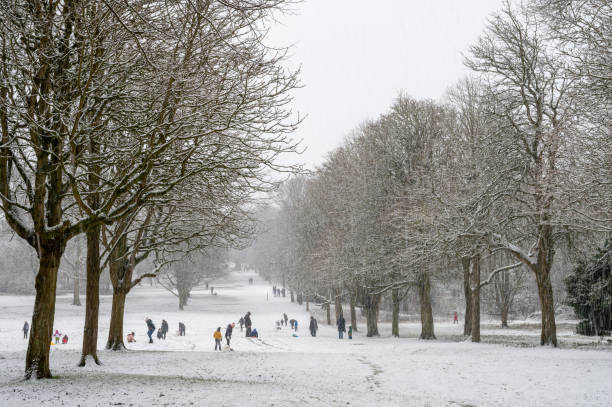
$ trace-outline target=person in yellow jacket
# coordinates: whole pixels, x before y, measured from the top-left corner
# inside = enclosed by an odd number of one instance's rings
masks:
[[[215,351],[216,351],[218,347],[218,350],[221,351],[221,342],[222,338],[221,327],[218,327],[216,331],[214,332],[213,336],[215,340]]]

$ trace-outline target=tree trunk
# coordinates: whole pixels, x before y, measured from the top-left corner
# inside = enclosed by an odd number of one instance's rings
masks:
[[[464,332],[464,336],[470,336],[472,327],[471,323],[472,305],[472,300],[470,284],[470,257],[462,257],[461,261],[463,269],[463,279],[465,302]]]
[[[99,299],[100,263],[100,226],[96,226],[87,231],[87,250],[86,271],[87,275],[86,280],[86,308],[85,321],[81,359],[79,363],[81,367],[86,365],[87,356],[91,356],[96,364],[100,364],[97,354],[98,322],[99,310]]]
[[[503,306],[501,310],[501,327],[504,328],[508,328],[508,312],[509,314],[508,308],[507,306]]]
[[[335,304],[335,309],[336,319],[337,321],[339,317],[342,313],[343,315],[343,310],[342,306],[341,299],[337,292],[335,292],[335,296],[334,300]]]
[[[80,290],[79,285],[79,278],[78,273],[77,271],[73,277],[73,305],[77,306],[81,306],[80,298],[79,293]]]
[[[357,332],[358,331],[357,322],[356,312],[355,301],[355,296],[351,294],[350,299],[350,311],[351,325],[353,329],[353,331]]]
[[[331,325],[331,303],[328,302],[326,305],[326,310],[327,324],[330,325]]]
[[[367,331],[366,337],[378,336],[379,334],[377,325],[378,319],[381,296],[380,295],[366,294],[366,303],[364,308],[366,309]]]
[[[472,342],[480,342],[480,256],[476,255],[471,260],[471,285],[472,307],[471,324],[472,322],[471,334]]]
[[[53,331],[56,291],[57,276],[63,249],[61,242],[54,241],[50,244],[43,244],[40,248],[40,257],[39,268],[35,282],[36,293],[31,323],[30,334],[26,356],[25,378],[30,379],[33,374],[35,379],[51,378],[49,363],[49,357],[50,343]]]
[[[108,340],[107,340],[106,348],[114,351],[124,350],[125,346],[123,340],[123,328],[126,294],[123,290],[113,289],[113,297],[110,323]]]
[[[300,292],[296,295],[297,299],[297,303],[300,305],[302,305],[303,301],[303,296],[301,292]]]
[[[396,289],[392,289],[391,296],[392,294],[392,336],[399,337],[399,312],[400,308],[399,289],[395,288]]]
[[[557,346],[556,327],[554,309],[553,294],[549,271],[546,267],[542,267],[536,275],[536,279],[542,314],[541,333],[541,345],[550,345]]]
[[[309,312],[309,302],[310,301],[306,300],[306,311]]]
[[[418,287],[420,304],[421,324],[422,328],[420,338],[423,339],[436,339],[434,332],[434,327],[431,300],[431,295],[430,278],[428,272],[421,272],[419,276],[419,282]]]
[[[294,294],[293,291],[290,291],[290,299],[292,303],[295,302]]]

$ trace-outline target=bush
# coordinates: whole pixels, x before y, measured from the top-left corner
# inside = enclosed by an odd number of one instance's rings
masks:
[[[612,279],[611,275],[612,259],[612,241],[607,241],[590,260],[580,262],[571,275],[565,279],[567,294],[566,304],[572,306],[577,316],[583,320],[577,325],[577,332],[586,335],[600,335],[609,334],[612,329]]]

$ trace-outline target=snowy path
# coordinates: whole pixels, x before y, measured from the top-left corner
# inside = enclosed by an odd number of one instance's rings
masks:
[[[70,336],[70,344],[52,347],[51,368],[58,379],[26,382],[21,380],[26,342],[19,337],[19,329],[32,310],[32,297],[0,297],[0,367],[4,374],[0,380],[0,405],[115,405],[316,406],[387,406],[604,406],[612,404],[612,353],[607,351],[514,347],[463,342],[423,341],[405,338],[363,338],[358,335],[351,341],[337,339],[336,331],[319,320],[320,332],[314,339],[307,332],[308,315],[304,308],[289,302],[288,298],[265,298],[271,287],[256,280],[253,286],[246,284],[249,274],[240,273],[215,286],[217,297],[203,290],[195,293],[185,311],[178,311],[176,298],[162,290],[144,286],[128,296],[125,330],[135,330],[138,342],[126,352],[99,351],[104,366],[77,367],[83,319],[83,307],[72,307],[68,297],[58,297],[56,328]],[[261,340],[244,339],[238,327],[231,344],[235,351],[213,352],[212,332],[215,328],[236,320],[247,311],[252,311],[254,327],[260,332]],[[151,345],[145,342],[144,315],[151,317],[158,327],[164,317],[169,323],[171,332],[166,341],[157,341]],[[299,321],[298,337],[293,337],[289,327],[277,332],[273,325],[283,312]],[[111,298],[102,297],[99,347],[105,344]],[[174,336],[179,319],[187,324],[187,337]]]

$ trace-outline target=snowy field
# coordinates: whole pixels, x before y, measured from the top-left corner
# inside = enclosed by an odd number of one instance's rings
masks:
[[[504,330],[483,326],[483,340],[491,343],[473,344],[461,338],[462,325],[436,324],[437,341],[421,341],[413,338],[419,333],[418,323],[401,324],[401,339],[389,337],[390,325],[381,323],[381,338],[366,338],[356,333],[353,340],[339,340],[335,329],[324,324],[323,314],[317,311],[320,329],[315,339],[307,331],[309,316],[304,307],[290,303],[289,299],[268,296],[272,288],[252,274],[237,273],[214,285],[218,295],[214,296],[205,290],[194,292],[186,311],[179,311],[176,298],[164,290],[146,286],[138,288],[127,297],[124,331],[136,331],[137,344],[130,344],[127,352],[99,351],[103,366],[77,367],[85,308],[72,306],[70,296],[60,296],[57,301],[55,328],[70,336],[69,344],[51,347],[51,369],[56,379],[39,381],[22,381],[26,343],[20,331],[24,321],[30,320],[33,296],[0,296],[0,406],[167,406],[180,405],[209,406],[567,406],[612,406],[612,354],[610,345],[597,343],[599,339],[580,337],[571,333],[570,325],[559,327],[560,349],[532,347],[538,341],[539,329],[528,325]],[[248,311],[252,312],[253,326],[260,334],[260,340],[243,338],[237,325],[232,343],[233,351],[214,352],[213,330],[237,319]],[[150,316],[159,328],[162,317],[170,323],[170,333],[166,341],[146,342],[144,316]],[[102,296],[98,347],[104,347],[110,315],[110,297]],[[283,312],[299,321],[298,338],[287,328],[277,331],[273,325]],[[176,337],[179,320],[187,324],[186,337]],[[247,284],[251,275],[256,280],[253,286]]]

